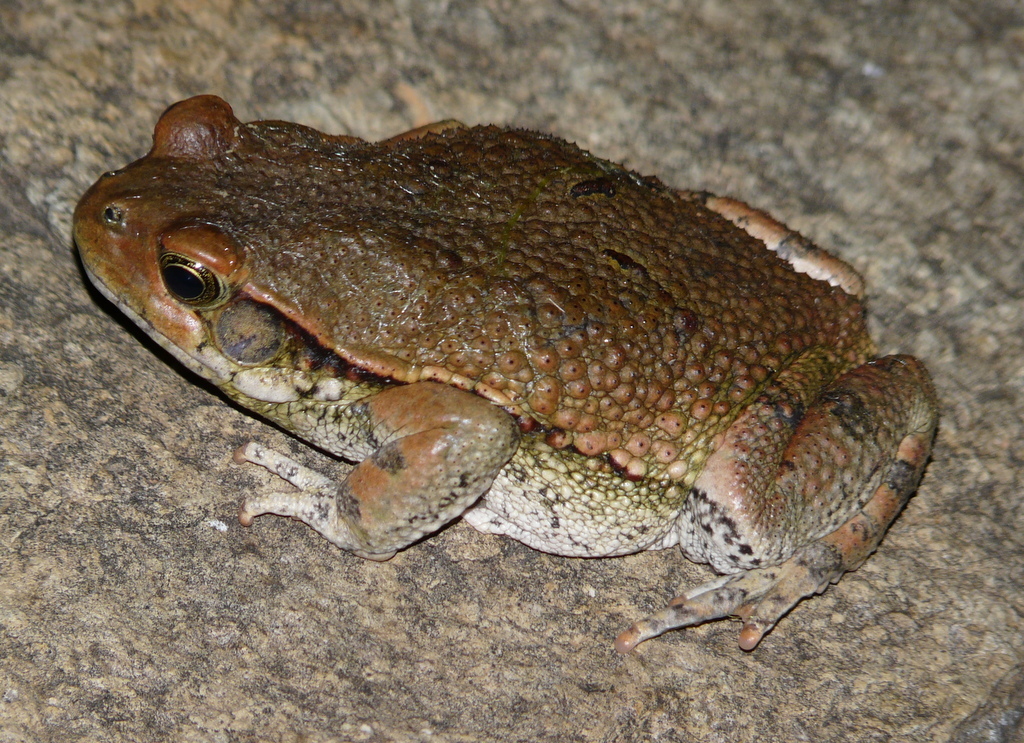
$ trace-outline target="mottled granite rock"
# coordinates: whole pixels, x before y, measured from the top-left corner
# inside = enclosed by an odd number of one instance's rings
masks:
[[[64,2],[0,9],[0,633],[0,741],[638,741],[643,740],[1020,741],[1024,682],[1024,509],[1021,471],[1024,458],[1024,77],[1024,16],[1015,2],[873,4],[761,3],[408,3],[400,13],[381,3],[304,4]],[[243,118],[282,118],[377,139],[437,117],[546,129],[675,185],[728,193],[768,210],[857,266],[868,279],[874,333],[884,351],[912,352],[928,362],[944,404],[935,454],[919,492],[869,563],[820,597],[803,603],[750,655],[735,647],[736,624],[716,623],[649,642],[627,657],[615,656],[610,641],[623,626],[711,574],[670,551],[596,562],[552,557],[458,524],[381,565],[342,554],[300,524],[268,517],[243,530],[233,518],[243,490],[267,485],[268,474],[230,464],[232,449],[252,437],[313,461],[299,444],[223,402],[154,350],[85,287],[68,237],[71,208],[96,175],[144,153],[156,118],[168,103],[202,91],[223,95]]]

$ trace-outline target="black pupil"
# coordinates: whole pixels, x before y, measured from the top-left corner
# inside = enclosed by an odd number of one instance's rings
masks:
[[[163,275],[164,281],[169,291],[182,300],[191,301],[197,300],[204,294],[205,286],[203,281],[194,270],[184,266],[173,264],[163,267]]]

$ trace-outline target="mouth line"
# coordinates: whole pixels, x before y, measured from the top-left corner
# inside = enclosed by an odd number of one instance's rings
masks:
[[[191,371],[217,384],[230,380],[233,372],[220,354],[200,352],[194,355],[183,350],[158,331],[148,319],[138,313],[119,297],[83,261],[84,270],[90,281],[97,290],[103,296],[156,343]]]

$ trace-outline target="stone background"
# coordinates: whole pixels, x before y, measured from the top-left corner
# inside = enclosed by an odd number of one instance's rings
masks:
[[[1024,514],[1020,473],[1024,450],[1024,252],[1024,13],[1016,0],[907,0],[900,2],[573,0],[248,3],[237,0],[5,0],[0,12],[0,741],[594,741],[1020,741],[1024,695]],[[512,124],[550,131],[671,184],[729,193],[769,211],[860,268],[869,284],[873,331],[882,348],[921,355],[933,372],[943,403],[941,431],[922,487],[871,561],[820,597],[804,602],[750,655],[736,648],[737,623],[719,622],[649,642],[625,658],[610,649],[618,630],[711,574],[670,551],[595,562],[553,557],[458,524],[381,565],[342,554],[299,523],[266,517],[246,531],[233,518],[244,490],[268,486],[269,474],[229,464],[232,450],[251,437],[306,458],[301,445],[227,404],[159,354],[85,285],[70,241],[70,215],[77,198],[98,175],[146,152],[155,120],[168,103],[203,91],[227,97],[242,119],[279,118],[376,139],[434,118]]]

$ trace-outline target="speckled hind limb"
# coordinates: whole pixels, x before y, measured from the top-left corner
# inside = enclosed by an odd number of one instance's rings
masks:
[[[354,429],[350,434],[374,452],[355,467],[344,481],[335,482],[275,452],[251,443],[238,450],[234,459],[262,465],[300,489],[296,492],[278,492],[249,497],[239,511],[240,522],[248,527],[256,516],[267,513],[293,517],[306,523],[334,544],[361,557],[383,560],[458,516],[489,488],[496,474],[514,452],[519,440],[519,428],[507,413],[474,394],[430,381],[386,389],[345,411]]]
[[[633,625],[617,638],[615,648],[626,653],[639,643],[673,629],[734,615],[744,621],[738,642],[743,650],[752,650],[762,638],[793,606],[805,597],[819,593],[845,573],[860,566],[873,551],[914,490],[928,458],[937,421],[936,400],[924,367],[913,357],[895,356],[880,359],[851,371],[823,393],[798,426],[777,473],[774,486],[777,492],[789,492],[780,500],[807,505],[841,499],[848,490],[860,487],[871,493],[857,512],[833,531],[815,540],[813,535],[780,564],[755,568],[722,577],[696,588],[671,601],[667,608]],[[859,463],[859,481],[846,478],[808,479],[795,464],[853,451],[865,431],[877,431],[880,442],[893,442],[884,456]]]

